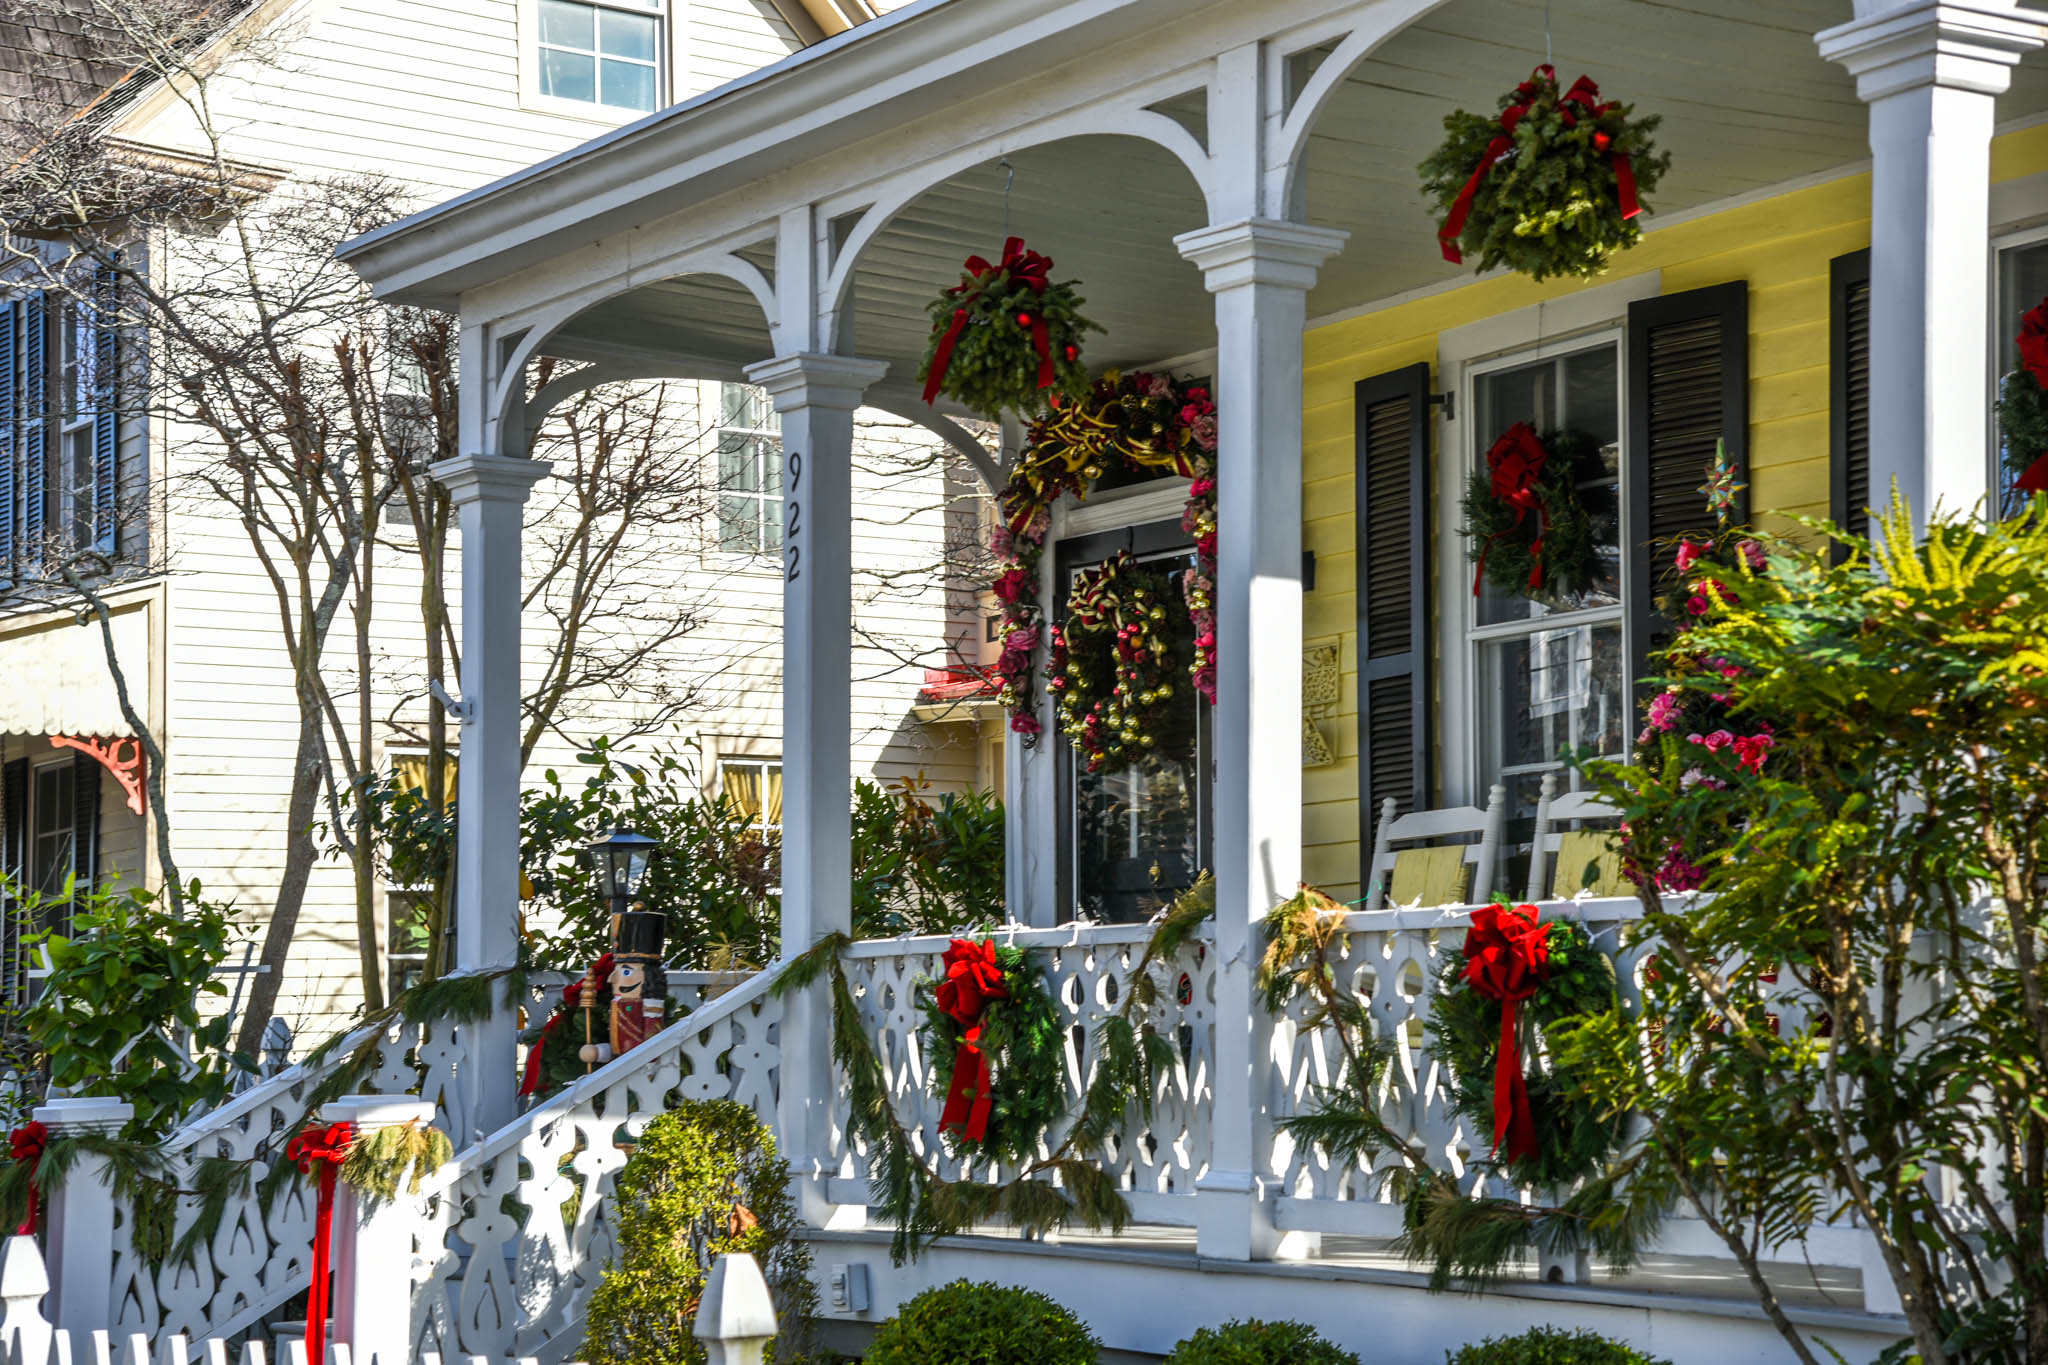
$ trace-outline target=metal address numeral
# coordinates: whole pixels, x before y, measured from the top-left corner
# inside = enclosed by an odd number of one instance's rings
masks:
[[[801,484],[802,457],[799,451],[789,451],[786,458],[789,478],[789,512],[786,554],[787,565],[786,580],[794,583],[800,576],[801,544],[801,505],[796,496]]]

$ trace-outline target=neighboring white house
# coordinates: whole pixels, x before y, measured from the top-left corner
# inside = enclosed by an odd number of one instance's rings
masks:
[[[222,68],[208,83],[228,156],[274,172],[285,195],[294,176],[375,172],[406,182],[424,204],[472,189],[654,110],[727,82],[873,13],[854,0],[299,0],[252,6],[238,22],[265,26],[277,43],[271,61]],[[243,907],[259,929],[280,872],[298,717],[273,594],[231,509],[187,495],[180,482],[203,448],[157,419],[99,433],[92,418],[42,423],[33,385],[73,386],[97,343],[91,323],[29,297],[0,296],[0,583],[43,536],[101,536],[93,495],[149,506],[146,524],[122,526],[120,555],[154,567],[114,593],[115,635],[135,701],[164,746],[171,845],[181,872]],[[695,441],[718,488],[703,523],[664,528],[660,596],[637,606],[699,615],[700,625],[647,657],[628,696],[585,696],[535,752],[531,772],[570,761],[578,742],[631,728],[656,690],[697,694],[675,723],[642,746],[699,745],[706,791],[731,791],[780,816],[782,497],[777,419],[758,391],[734,382],[695,380],[668,386],[675,441]],[[873,409],[861,413],[856,661],[857,771],[884,779],[922,773],[939,788],[1000,787],[1000,752],[957,670],[979,658],[983,633],[978,601],[931,572],[948,545],[972,536],[979,483],[941,437],[908,419]],[[53,890],[66,876],[153,879],[157,860],[98,634],[66,614],[18,610],[0,619],[0,867]],[[353,884],[347,863],[335,857],[315,866],[278,1009],[297,1030],[320,1036],[361,998]],[[385,529],[373,707],[418,732],[429,706],[416,602],[418,566],[400,526]],[[185,107],[161,87],[145,89],[109,114],[108,134],[148,148],[192,147],[195,127]],[[381,762],[401,761],[410,750],[400,728],[385,725]],[[17,59],[51,37],[0,26]],[[381,935],[404,934],[405,897],[391,896]],[[346,629],[329,644],[337,669],[354,669]],[[549,514],[550,485],[529,503],[529,519]],[[524,662],[529,680],[541,665],[531,642]],[[525,638],[546,636],[536,611]],[[401,950],[386,975],[406,973]]]

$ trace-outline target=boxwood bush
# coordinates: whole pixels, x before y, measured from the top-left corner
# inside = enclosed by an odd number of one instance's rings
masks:
[[[880,1326],[864,1358],[864,1365],[1098,1365],[1101,1342],[1074,1315],[1047,1296],[1031,1291],[962,1279],[924,1292],[905,1303],[895,1318]]]
[[[683,1101],[648,1124],[616,1181],[613,1204],[620,1258],[606,1269],[589,1305],[583,1359],[594,1365],[703,1365],[707,1353],[691,1334],[695,1308],[714,1260],[724,1252],[754,1254],[767,1280],[781,1330],[768,1355],[774,1365],[806,1363],[816,1303],[808,1245],[793,1238],[799,1219],[787,1187],[788,1166],[777,1157],[772,1136],[747,1106],[729,1100]]]
[[[1255,1319],[1230,1322],[1219,1328],[1204,1328],[1178,1343],[1164,1365],[1360,1365],[1359,1357],[1324,1339],[1306,1324],[1288,1321],[1270,1322]]]
[[[1631,1346],[1583,1330],[1570,1332],[1550,1327],[1538,1327],[1512,1337],[1491,1338],[1467,1346],[1446,1357],[1450,1365],[1671,1365],[1668,1361],[1639,1352]]]

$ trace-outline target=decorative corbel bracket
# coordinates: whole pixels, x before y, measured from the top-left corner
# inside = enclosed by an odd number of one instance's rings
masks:
[[[121,737],[105,742],[88,738],[65,736],[52,736],[50,742],[54,748],[70,748],[95,758],[114,776],[126,795],[128,808],[139,817],[145,812],[144,789],[145,757],[138,740],[132,737]]]

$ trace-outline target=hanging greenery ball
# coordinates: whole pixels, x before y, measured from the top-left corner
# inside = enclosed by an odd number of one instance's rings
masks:
[[[1504,264],[1539,281],[1554,275],[1585,276],[1603,271],[1612,255],[1637,243],[1644,196],[1654,191],[1669,165],[1669,155],[1657,152],[1650,135],[1660,121],[1655,115],[1631,121],[1632,106],[1600,99],[1598,87],[1585,75],[1561,93],[1554,68],[1545,64],[1500,101],[1500,112],[1493,118],[1458,109],[1444,119],[1447,138],[1419,167],[1423,190],[1443,219],[1438,235],[1445,259],[1461,264],[1468,253],[1478,255],[1478,272]]]
[[[1598,443],[1576,431],[1553,431],[1540,436],[1525,423],[1517,423],[1493,443],[1483,468],[1473,474],[1463,503],[1464,521],[1461,529],[1476,567],[1473,594],[1478,596],[1482,582],[1492,582],[1497,589],[1557,607],[1570,607],[1597,584],[1600,567],[1594,510],[1582,485],[1603,478]],[[1611,504],[1615,493],[1610,485],[1598,489],[1601,502]],[[1618,509],[1606,504],[1598,510],[1611,518]]]
[[[1060,392],[1085,392],[1089,378],[1080,358],[1085,332],[1103,330],[1078,312],[1083,301],[1072,282],[1050,282],[1052,259],[1024,248],[1021,237],[1007,239],[1001,259],[993,264],[978,255],[966,259],[961,282],[942,291],[928,306],[933,325],[919,373],[927,404],[943,393],[993,421],[1005,410],[1029,416],[1048,410]]]

